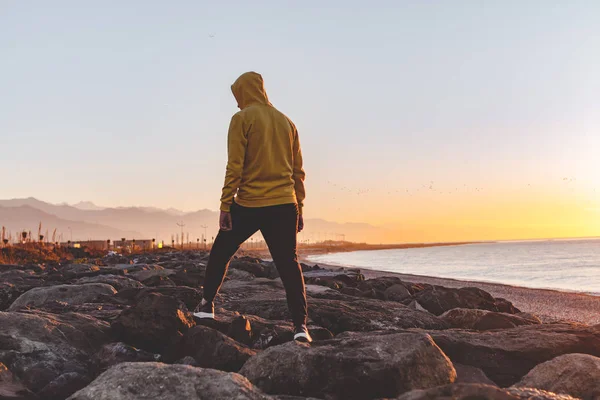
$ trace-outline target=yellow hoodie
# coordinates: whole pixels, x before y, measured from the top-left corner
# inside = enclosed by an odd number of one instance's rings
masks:
[[[221,211],[229,211],[234,198],[237,204],[246,207],[260,207],[292,203],[297,203],[301,214],[305,194],[304,183],[305,173],[302,166],[302,156],[296,127],[285,115],[272,106],[268,99],[261,74],[248,71],[237,79],[231,88],[241,110],[232,117],[228,134],[228,160],[224,185],[221,200]]]

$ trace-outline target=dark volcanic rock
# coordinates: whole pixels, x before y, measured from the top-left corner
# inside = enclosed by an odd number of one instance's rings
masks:
[[[176,285],[170,278],[163,276],[153,276],[143,281],[143,285],[150,287],[175,287]]]
[[[309,284],[320,285],[329,287],[338,290],[345,287],[356,287],[361,282],[365,280],[364,275],[357,271],[351,271],[318,269],[304,272],[305,281]]]
[[[484,384],[488,385],[497,386],[494,382],[489,379],[481,369],[471,366],[461,364],[457,363],[453,363],[454,366],[457,373],[457,378],[455,383],[469,383]]]
[[[4,363],[31,391],[39,393],[46,387],[46,393],[65,393],[60,389],[73,383],[76,377],[89,378],[89,359],[100,347],[109,340],[109,325],[92,317],[75,313],[56,315],[38,311],[31,311],[26,313],[8,312],[0,312],[0,362]],[[65,374],[71,374],[61,378]]]
[[[410,328],[439,329],[444,329],[449,326],[440,319],[428,313],[414,310],[396,302],[385,302],[368,299],[353,298],[349,300],[310,299],[308,303],[309,309],[309,317],[317,324],[329,330],[335,334],[346,331],[369,331]],[[226,308],[247,314],[256,315],[269,320],[289,320],[290,316],[285,299],[277,300],[260,300],[249,299],[228,303]]]
[[[503,299],[495,299],[488,293],[478,288],[468,287],[457,289],[438,286],[434,286],[416,293],[414,297],[419,304],[430,312],[436,315],[440,315],[447,311],[456,308],[481,309],[486,310],[514,314],[520,311]]]
[[[108,284],[112,286],[118,291],[128,288],[143,288],[144,285],[138,281],[124,276],[109,274],[104,275],[100,275],[92,277],[84,277],[79,279],[74,282],[76,284],[99,283],[103,283]]]
[[[452,328],[471,329],[482,331],[497,329],[508,329],[523,325],[531,325],[540,323],[530,319],[526,319],[516,315],[476,309],[452,309],[441,315],[440,318],[448,323]]]
[[[561,355],[571,353],[581,353],[600,356],[600,326],[591,327],[582,325],[553,324],[521,326],[511,329],[481,332],[457,330],[439,331],[429,331],[435,342],[453,362],[474,366],[482,369],[489,378],[500,386],[509,386],[517,382],[537,365]]]
[[[70,312],[80,313],[91,316],[100,320],[110,322],[118,317],[125,307],[121,305],[110,303],[86,303],[73,305],[65,302],[57,301],[50,301],[52,302],[47,302],[35,309],[40,310],[55,314],[62,314]]]
[[[91,377],[87,374],[75,372],[67,372],[54,379],[38,392],[38,396],[42,399],[47,400],[61,400],[65,398],[88,385],[91,381]]]
[[[237,374],[182,365],[169,365],[158,363],[124,363],[113,367],[101,375],[87,387],[74,394],[68,400],[137,400],[150,399],[173,400],[189,399],[212,400],[222,399],[243,400],[266,400],[270,398],[251,384],[246,378]]]
[[[196,320],[197,324],[209,327],[215,329],[241,343],[255,349],[261,349],[291,341],[293,340],[294,330],[292,323],[288,321],[278,320],[269,320],[253,315],[242,315],[238,313],[222,309],[216,309],[217,320],[206,319]],[[314,340],[327,340],[333,337],[332,333],[325,328],[309,323],[308,328]]]
[[[91,283],[80,285],[62,285],[34,288],[26,292],[19,297],[14,302],[7,310],[12,311],[17,310],[21,308],[42,306],[45,302],[60,301],[68,303],[72,305],[95,302],[105,296],[111,296],[118,292],[110,285],[99,283]]]
[[[5,400],[35,400],[39,398],[14,377],[11,371],[10,372],[4,364],[0,363],[0,399]]]
[[[274,279],[279,277],[278,271],[273,263],[264,262],[258,259],[249,259],[235,259],[230,262],[229,268],[244,271],[250,273],[256,277],[263,278]]]
[[[33,270],[10,269],[5,270],[2,267],[0,274],[0,311],[6,310],[21,294],[35,287],[41,286],[44,284],[44,280],[39,276],[37,276]]]
[[[530,389],[505,389],[483,384],[454,384],[423,390],[414,390],[396,398],[396,400],[499,400],[562,400],[576,400],[571,397],[566,397],[543,391]]]
[[[194,358],[197,366],[201,367],[217,369],[229,372],[236,372],[240,369],[247,359],[256,354],[256,352],[216,330],[203,326],[197,326],[192,328],[184,335],[182,339],[165,351],[164,356],[164,361],[172,363],[189,355]]]
[[[176,298],[155,293],[150,293],[138,299],[137,304],[121,313],[111,326],[114,337],[121,341],[148,351],[159,353],[177,339],[190,328],[195,325],[191,314],[183,303]]]
[[[383,291],[386,300],[393,301],[397,301],[399,302],[411,297],[410,291],[402,284],[395,284],[387,288],[384,292]]]
[[[141,282],[145,281],[153,277],[166,277],[177,274],[174,270],[166,269],[160,265],[144,264],[134,264],[123,266],[122,270],[125,275]]]
[[[161,357],[160,355],[151,353],[143,350],[138,349],[121,342],[105,344],[92,358],[93,365],[94,364],[96,375],[117,364],[125,362],[137,362],[160,361]]]
[[[427,388],[454,382],[456,375],[455,370],[448,359],[426,334],[416,333],[373,334],[356,334],[321,342],[315,342],[311,345],[293,342],[267,349],[248,360],[240,372],[244,376],[267,393],[322,397],[334,399],[369,399],[394,396],[416,388]]]
[[[600,358],[585,354],[566,354],[536,366],[518,383],[513,387],[528,387],[541,389],[561,394],[567,394],[579,398],[587,400],[600,399]]]

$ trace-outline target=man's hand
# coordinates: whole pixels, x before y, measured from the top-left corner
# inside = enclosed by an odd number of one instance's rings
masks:
[[[221,211],[220,216],[219,222],[220,230],[225,231],[231,231],[232,229],[232,222],[231,213],[229,212]]]
[[[301,215],[299,215],[298,222],[298,233],[302,232],[303,228],[304,230],[304,225],[303,216]]]

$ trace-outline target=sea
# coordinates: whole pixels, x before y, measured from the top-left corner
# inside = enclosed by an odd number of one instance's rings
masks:
[[[551,289],[600,295],[600,238],[592,239],[570,239],[511,241],[419,248],[347,252],[313,255],[308,258],[311,262],[362,268],[389,272],[492,283],[496,283],[533,288]]]

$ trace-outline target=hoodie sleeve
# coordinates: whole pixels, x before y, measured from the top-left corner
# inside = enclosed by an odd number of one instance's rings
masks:
[[[302,215],[303,209],[303,204],[305,197],[305,188],[304,184],[305,176],[305,172],[303,168],[303,162],[301,149],[298,135],[297,131],[294,126],[295,133],[295,137],[293,145],[293,163],[293,174],[294,186],[300,215]]]
[[[242,118],[239,114],[235,114],[231,120],[228,133],[228,159],[224,186],[222,191],[221,202],[221,211],[229,212],[234,197],[237,192],[241,180],[245,157],[247,141],[247,135],[244,128]]]

